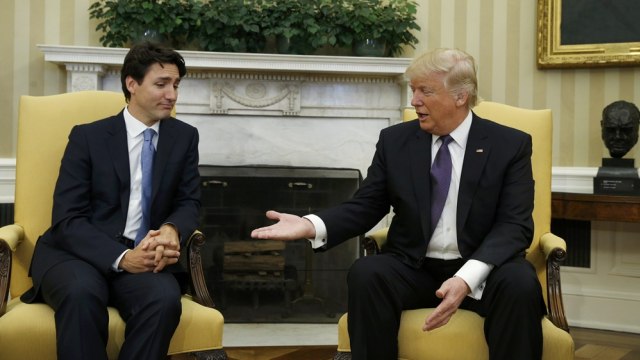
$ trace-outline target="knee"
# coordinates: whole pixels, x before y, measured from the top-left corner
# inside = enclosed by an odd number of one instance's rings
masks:
[[[171,297],[166,296],[160,299],[160,305],[163,313],[167,314],[167,316],[171,316],[175,319],[179,319],[181,315],[182,311],[182,305],[180,299],[179,294],[177,298],[173,296]]]
[[[347,280],[348,284],[352,284],[360,283],[364,280],[370,278],[372,270],[368,264],[367,257],[362,257],[355,260],[355,261],[349,269],[347,276]]]
[[[64,305],[74,307],[85,307],[91,304],[106,308],[108,301],[108,290],[98,284],[94,283],[88,283],[80,281],[76,281],[67,283],[62,294],[60,305]]]
[[[534,269],[527,263],[517,263],[513,264],[508,264],[502,267],[496,277],[498,291],[503,294],[501,296],[507,295],[516,302],[519,299],[525,301],[531,301],[532,299],[536,299],[542,296],[541,286]]]
[[[388,275],[388,271],[383,271],[384,266],[375,261],[378,256],[371,256],[369,257],[363,257],[356,260],[350,268],[348,272],[347,279],[348,286],[350,290],[357,289],[365,289],[371,286],[377,286],[381,281],[384,282],[384,278]]]
[[[150,308],[154,308],[163,313],[169,315],[173,315],[179,317],[182,309],[181,304],[181,296],[180,291],[174,291],[165,287],[156,287],[147,293],[147,299]]]

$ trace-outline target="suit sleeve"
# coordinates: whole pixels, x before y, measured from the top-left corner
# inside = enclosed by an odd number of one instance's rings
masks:
[[[486,209],[485,216],[493,215],[493,220],[490,229],[481,241],[480,245],[471,257],[480,261],[498,266],[514,256],[523,255],[531,243],[533,235],[533,223],[532,214],[534,202],[534,184],[531,161],[532,149],[531,137],[527,134],[523,136],[514,154],[505,165],[495,210]]]
[[[384,153],[385,141],[382,131],[372,161],[367,172],[367,176],[358,190],[352,198],[333,208],[325,211],[321,211],[316,214],[324,221],[327,229],[327,249],[335,246],[346,240],[364,233],[374,227],[390,210],[387,179],[387,167]]]
[[[183,245],[198,226],[200,203],[200,179],[198,167],[199,161],[199,154],[198,150],[199,136],[197,129],[191,128],[190,136],[183,157],[180,161],[183,165],[179,177],[175,174],[167,176],[174,176],[177,180],[177,186],[173,190],[173,197],[170,210],[166,219],[161,219],[162,223],[170,223],[177,227],[180,236],[180,240]]]
[[[87,128],[82,126],[75,126],[70,133],[68,143],[63,156],[54,194],[51,231],[56,246],[89,263],[105,273],[109,271],[113,262],[127,247],[114,240],[115,234],[107,234],[91,223],[92,214],[92,192],[105,192],[111,189],[101,189],[92,181],[95,170],[91,154],[90,142],[95,144],[96,139],[90,139]],[[113,202],[119,203],[117,190],[112,198]],[[106,198],[104,202],[109,202]]]

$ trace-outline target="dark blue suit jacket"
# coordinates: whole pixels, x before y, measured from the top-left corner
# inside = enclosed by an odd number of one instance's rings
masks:
[[[529,134],[481,118],[473,114],[461,175],[457,208],[457,230],[459,250],[464,259],[474,259],[499,266],[514,256],[522,256],[531,243],[533,232],[532,214],[534,191],[531,162],[532,144]],[[424,257],[432,231],[430,223],[430,195],[431,135],[420,129],[418,121],[414,120],[392,126],[381,131],[375,154],[363,184],[352,199],[334,208],[317,213],[327,226],[328,238],[327,249],[371,229],[393,208],[394,213],[384,250],[395,253],[411,266],[418,267]]]
[[[106,275],[111,271],[113,262],[127,248],[120,239],[125,228],[130,190],[129,157],[127,143],[127,136],[123,113],[91,123],[76,126],[72,129],[62,162],[54,194],[52,225],[39,239],[35,248],[30,270],[35,287],[23,295],[23,301],[32,302],[36,296],[41,278],[49,268],[61,262],[73,259],[84,260]],[[200,201],[198,144],[199,136],[196,128],[173,118],[161,120],[154,168],[150,227],[155,230],[168,221],[177,227],[182,241],[186,240],[198,226]],[[166,269],[170,271],[180,271],[178,264]]]

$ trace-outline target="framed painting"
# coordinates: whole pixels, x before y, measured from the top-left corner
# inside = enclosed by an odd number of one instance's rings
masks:
[[[539,68],[554,68],[624,66],[640,65],[640,1],[636,0],[538,0],[537,37],[537,63]]]

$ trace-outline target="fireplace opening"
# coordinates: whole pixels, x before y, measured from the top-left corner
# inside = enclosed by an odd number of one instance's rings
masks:
[[[350,266],[361,254],[361,239],[351,239],[326,252],[314,253],[308,240],[283,241],[255,240],[250,237],[251,229],[272,224],[264,215],[269,209],[303,216],[338,204],[351,197],[358,188],[362,179],[358,169],[275,166],[225,166],[201,165],[201,228],[207,239],[202,255],[207,284],[213,291],[214,301],[228,323],[265,322],[334,323],[347,309],[346,275]]]

